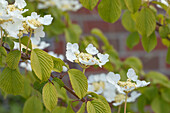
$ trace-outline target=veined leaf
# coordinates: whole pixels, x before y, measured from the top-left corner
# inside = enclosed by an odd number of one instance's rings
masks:
[[[42,50],[38,49],[34,49],[33,51],[32,49],[31,56],[31,66],[36,75],[40,80],[45,81],[49,79],[50,77],[51,71],[53,68],[53,61],[50,55]]]
[[[108,113],[107,110],[107,109],[104,104],[103,102],[102,104],[102,101],[98,99],[93,99],[95,100],[89,101],[87,103],[87,112],[90,113]]]
[[[104,105],[105,109],[106,107],[107,113],[111,113],[111,109],[110,106],[105,98],[106,97],[101,96],[103,95],[98,95],[98,100],[99,98],[101,102],[102,101],[105,106]]]
[[[151,51],[156,47],[157,43],[157,39],[154,31],[149,37],[147,37],[143,36],[142,38],[142,42],[143,48],[146,50],[144,51],[150,52]]]
[[[84,113],[85,111],[86,102],[85,104],[84,102],[81,106],[81,107],[77,113]]]
[[[100,16],[104,21],[108,22],[113,23],[118,20],[121,14],[121,7],[120,7],[121,5],[119,0],[103,0],[99,3],[98,7],[98,11]]]
[[[159,28],[159,33],[162,39],[163,38],[167,38],[170,33],[170,30],[168,26],[162,26],[160,27]]]
[[[25,102],[23,110],[23,113],[31,113],[29,112],[34,113],[42,113],[43,107],[40,99],[39,99],[35,96],[30,97],[26,102]]]
[[[3,70],[3,71],[0,77],[0,89],[1,87],[3,91],[9,94],[11,94],[15,95],[20,94],[21,90],[22,91],[24,83],[23,82],[23,78],[21,74],[20,74],[18,70],[11,69],[7,67]]]
[[[94,8],[97,4],[99,0],[80,0],[81,4],[86,8],[90,10],[93,10]]]
[[[80,99],[84,97],[86,94],[88,87],[87,79],[85,75],[79,70],[74,69],[70,69],[68,72],[70,79],[72,87],[77,95]]]
[[[0,47],[0,55],[7,56],[7,53],[4,47]]]
[[[141,0],[125,0],[126,5],[130,12],[131,11],[132,13],[136,13],[134,12],[138,11],[139,7],[140,9],[141,4]]]
[[[139,13],[136,18],[136,27],[139,33],[143,36],[148,37],[152,34],[155,29],[156,25],[156,20],[155,16],[152,11],[148,8],[143,8]]]
[[[1,67],[5,66],[7,53],[4,47],[0,47],[0,66],[3,66]]]
[[[42,95],[44,104],[47,109],[51,112],[56,106],[58,101],[58,97],[56,88],[55,87],[52,83],[49,82],[47,83],[46,84],[43,88],[43,90]]]
[[[54,79],[53,77],[53,81],[57,82],[60,86],[60,88],[65,86],[63,81],[60,79],[55,77]]]
[[[126,30],[130,31],[131,32],[137,31],[136,30],[136,28],[135,21],[132,19],[130,11],[126,10],[123,15],[122,18],[122,24]]]
[[[138,44],[140,40],[140,36],[139,36],[138,32],[134,32],[130,34],[129,35],[126,41],[127,46],[131,49]]]
[[[9,45],[11,51],[12,49],[13,51],[14,45],[14,43],[11,37],[5,37],[3,41],[4,42]]]
[[[65,66],[65,63],[59,58],[52,57],[54,65],[53,70],[60,73],[63,71],[63,66]]]
[[[30,80],[29,79],[25,77],[24,80],[24,86],[23,90],[22,90],[20,95],[27,99],[31,94],[32,88],[30,84]]]
[[[9,52],[6,58],[6,62],[9,68],[14,69],[16,69],[18,66],[19,60],[20,62],[21,55],[20,51],[16,50]]]

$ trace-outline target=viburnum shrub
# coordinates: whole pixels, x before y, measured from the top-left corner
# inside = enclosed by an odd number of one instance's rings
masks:
[[[69,15],[69,11],[78,11],[82,6],[92,11],[97,5],[99,15],[104,21],[112,23],[116,22],[121,15],[122,10],[124,10],[121,19],[123,25],[127,31],[131,32],[127,39],[127,47],[132,48],[138,44],[141,36],[143,48],[148,52],[154,49],[157,44],[156,31],[158,32],[162,39],[162,43],[168,47],[168,50],[166,59],[167,63],[170,63],[170,32],[169,19],[170,1],[135,0],[60,0],[18,0],[12,1],[0,0],[0,65],[1,69],[0,78],[0,94],[7,100],[7,106],[1,108],[2,104],[0,102],[0,112],[5,113],[23,112],[24,113],[86,113],[84,112],[94,113],[129,112],[141,112],[141,113],[153,111],[156,113],[169,113],[170,97],[170,81],[166,76],[158,72],[153,71],[146,73],[143,70],[143,65],[139,58],[135,57],[127,57],[124,61],[120,60],[119,56],[117,52],[105,36],[100,30],[95,28],[91,30],[91,35],[82,36],[82,31],[79,25],[71,22]],[[47,52],[43,50],[51,46],[46,37],[43,41],[44,36],[51,37],[57,37],[62,34],[64,34],[66,41],[66,48],[65,55],[58,54],[51,50]],[[86,70],[91,67],[99,69],[103,68],[109,72],[105,73],[100,73],[96,74],[90,73],[86,73]],[[157,14],[157,8],[162,8],[166,14]],[[99,45],[98,38],[102,42],[102,46]],[[145,106],[149,106],[149,109],[145,109]],[[18,98],[20,99],[18,101],[14,100]],[[9,107],[10,110],[4,109]],[[67,86],[69,82],[71,86]],[[124,105],[124,108],[120,108]]]

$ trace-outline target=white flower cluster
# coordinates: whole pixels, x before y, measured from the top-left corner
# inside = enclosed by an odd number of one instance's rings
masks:
[[[114,101],[113,105],[116,106],[121,105],[125,100],[126,95],[119,92],[115,86],[107,81],[106,77],[107,75],[103,73],[102,74],[94,75],[90,75],[88,78],[88,91],[93,92],[95,92],[97,94],[103,95],[106,99],[108,102],[112,102]],[[128,96],[127,101],[128,102],[133,102],[142,94],[135,91],[134,91]]]
[[[66,57],[69,61],[78,63],[86,66],[95,65],[99,65],[101,68],[103,64],[104,66],[109,60],[108,61],[109,55],[107,54],[103,54],[99,53],[99,51],[91,44],[88,45],[86,49],[87,53],[84,53],[79,51],[79,47],[77,43],[72,44],[68,42],[66,48]]]
[[[26,6],[26,2],[23,0],[16,0],[14,4],[10,5],[7,4],[9,3],[5,0],[0,0],[0,27],[10,36],[16,38],[22,37],[24,35],[22,34],[27,34],[31,32],[31,34],[34,33],[34,37],[38,40],[40,40],[40,37],[44,37],[45,35],[44,31],[43,30],[43,25],[50,25],[53,19],[51,16],[52,15],[45,15],[44,17],[40,17],[40,15],[36,15],[38,14],[36,12],[32,12],[31,16],[23,17],[23,15],[22,14],[29,10],[27,9],[22,9]]]
[[[38,5],[38,9],[45,9],[50,7],[57,6],[57,8],[63,11],[75,11],[79,10],[82,6],[79,2],[78,0],[40,0],[40,3]]]
[[[138,77],[133,69],[132,68],[128,70],[127,75],[128,78],[127,81],[120,81],[120,75],[118,74],[114,74],[113,72],[109,72],[106,78],[107,78],[108,82],[109,82],[114,85],[119,92],[124,94],[127,93],[128,93],[137,88],[146,86],[150,84],[150,82],[147,82],[143,80],[144,81],[138,80]]]

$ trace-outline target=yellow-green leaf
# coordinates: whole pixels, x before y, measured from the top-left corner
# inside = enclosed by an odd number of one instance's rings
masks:
[[[141,0],[125,0],[126,5],[130,12],[131,11],[132,13],[136,13],[134,12],[138,11],[139,7],[140,9],[141,4]]]
[[[81,4],[86,8],[90,10],[93,10],[94,8],[97,4],[99,0],[80,0]]]
[[[135,21],[132,19],[130,11],[126,10],[123,15],[122,18],[122,24],[126,30],[130,31],[131,32],[137,31],[136,30],[136,28]]]
[[[20,51],[16,50],[9,52],[6,58],[6,62],[9,68],[14,69],[16,69],[18,66],[19,60],[20,62],[21,55]]]
[[[22,91],[24,83],[23,82],[23,78],[21,74],[20,74],[18,70],[14,69],[16,70],[11,69],[7,67],[6,67],[1,74],[0,79],[0,88],[5,92],[9,94],[17,95],[20,94],[21,90]]]
[[[65,66],[65,63],[59,58],[52,57],[54,65],[53,70],[54,71],[61,73],[63,70],[63,66]]]
[[[49,82],[47,83],[46,84],[43,88],[42,95],[44,104],[47,109],[51,112],[56,106],[58,101],[58,97],[56,88],[55,87],[52,83]]]
[[[86,102],[85,104],[84,102],[81,106],[81,107],[78,111],[77,113],[84,113],[85,111]]]
[[[98,8],[98,12],[100,16],[104,21],[108,22],[113,23],[118,20],[121,14],[121,5],[119,0],[103,0],[99,3]]]
[[[169,65],[170,63],[170,48],[169,46],[167,52],[166,61]]]
[[[53,61],[50,55],[44,51],[39,49],[34,49],[33,51],[32,49],[31,56],[31,66],[33,70],[35,73],[35,74],[40,80],[45,81],[49,79],[50,77],[51,71],[53,68]]]
[[[80,99],[84,97],[86,94],[88,87],[87,79],[85,75],[79,70],[74,69],[70,69],[68,72],[70,79],[72,87],[77,95]]]
[[[61,106],[57,106],[52,112],[53,113],[65,113],[66,109],[66,108]]]
[[[157,39],[154,31],[149,37],[147,37],[143,36],[142,38],[142,42],[143,48],[146,50],[144,51],[150,52],[151,51],[156,47],[157,43]]]
[[[23,110],[23,113],[42,113],[43,107],[40,99],[35,96],[30,97],[26,102],[25,102]]]
[[[107,111],[107,113],[111,113],[111,109],[110,106],[105,98],[106,97],[101,96],[103,95],[98,95],[98,100],[99,98],[101,102],[102,101],[105,106],[105,107]]]
[[[30,80],[29,79],[25,77],[24,80],[24,86],[23,90],[22,90],[20,95],[24,97],[24,98],[28,98],[31,94],[32,88],[30,82]]]
[[[107,109],[103,102],[102,101],[98,99],[93,99],[95,100],[89,101],[87,103],[87,112],[90,113],[108,113]]]
[[[148,8],[143,8],[138,14],[136,18],[136,27],[139,33],[143,36],[148,37],[152,34],[155,29],[156,25],[156,20],[155,16],[152,11]]]

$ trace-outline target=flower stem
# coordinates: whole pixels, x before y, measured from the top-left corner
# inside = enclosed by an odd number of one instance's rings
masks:
[[[26,49],[26,54],[27,54],[29,43],[30,45],[30,42],[32,34],[32,30],[31,29],[29,38]]]
[[[83,68],[83,74],[85,74],[85,70],[87,69]]]
[[[2,27],[1,29],[1,39],[0,48],[2,45],[2,40],[3,42],[2,37],[3,37],[2,34]]]
[[[118,109],[118,113],[120,113],[121,109],[121,105],[119,105]]]
[[[19,35],[19,43],[20,53],[21,51],[21,37]]]
[[[126,113],[127,101],[128,93],[126,93],[125,103],[124,108],[124,113]]]

